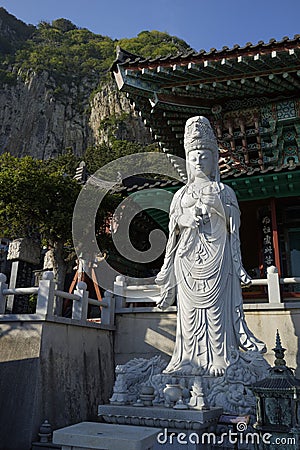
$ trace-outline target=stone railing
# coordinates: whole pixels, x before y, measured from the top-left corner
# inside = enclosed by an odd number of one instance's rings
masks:
[[[123,275],[118,275],[114,284],[114,295],[116,303],[116,312],[128,307],[132,306],[143,306],[146,304],[154,304],[151,306],[155,307],[160,298],[160,291],[159,287],[155,284],[129,284],[127,279]]]
[[[79,282],[75,291],[73,294],[56,289],[53,272],[44,272],[43,278],[39,283],[39,287],[19,288],[9,289],[6,283],[6,278],[4,274],[0,274],[0,317],[5,314],[6,306],[6,297],[10,295],[16,296],[33,294],[37,295],[36,311],[33,316],[38,317],[54,318],[58,316],[55,305],[58,299],[66,299],[72,301],[72,319],[82,324],[86,324],[88,320],[88,305],[93,305],[99,307],[99,321],[93,320],[103,325],[114,326],[115,320],[115,313],[129,312],[133,310],[137,311],[142,311],[146,309],[157,310],[156,305],[160,298],[160,290],[158,286],[154,284],[129,284],[128,279],[123,276],[118,276],[114,282],[113,293],[106,291],[103,301],[100,301],[89,298],[86,282]],[[268,303],[263,302],[264,305],[277,306],[283,305],[281,290],[279,285],[288,284],[300,284],[300,277],[280,278],[276,266],[268,267],[267,278],[263,279],[252,279],[252,286],[267,286]],[[260,301],[256,299],[254,304],[259,305]],[[176,310],[176,307],[172,307],[168,310]]]
[[[280,285],[295,284],[300,284],[300,277],[279,278],[278,269],[274,266],[270,266],[267,270],[267,278],[263,279],[252,279],[251,286],[267,286],[268,299],[268,303],[273,304],[278,304],[282,303],[282,295]]]
[[[160,290],[158,286],[154,284],[145,284],[137,285],[129,284],[127,279],[123,276],[118,276],[114,284],[114,294],[116,301],[116,312],[122,312],[134,308],[138,308],[152,303],[151,307],[155,307],[160,298]],[[279,278],[278,271],[275,266],[270,266],[267,271],[267,278],[261,279],[252,279],[251,286],[267,286],[267,291],[268,303],[271,305],[278,305],[283,303],[281,290],[280,286],[288,284],[300,284],[300,277]],[[255,299],[255,303],[259,303],[259,299]]]
[[[7,296],[14,295],[14,301],[17,301],[16,297],[19,295],[28,295],[33,294],[37,295],[36,311],[33,316],[51,319],[57,316],[55,306],[58,299],[66,299],[72,301],[72,319],[83,324],[87,324],[88,305],[93,305],[99,307],[100,325],[114,325],[115,302],[111,293],[107,292],[102,301],[89,298],[89,293],[85,282],[78,282],[76,290],[73,294],[56,289],[56,285],[53,272],[44,272],[42,280],[40,280],[38,287],[17,288],[9,289],[6,283],[6,276],[0,273],[0,317],[5,314]]]

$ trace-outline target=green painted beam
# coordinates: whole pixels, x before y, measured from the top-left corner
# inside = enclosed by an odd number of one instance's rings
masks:
[[[224,184],[229,185],[236,193],[238,201],[252,201],[275,197],[276,198],[300,196],[300,171],[295,171],[266,174],[255,176],[223,180]],[[161,194],[154,188],[152,193],[150,188],[145,191],[142,190],[131,194],[131,198],[142,207],[149,216],[156,221],[163,230],[168,233],[168,212],[172,196]],[[173,194],[180,188],[177,186],[175,187],[169,187],[163,190]]]
[[[257,200],[274,197],[277,198],[296,196],[300,196],[300,173],[299,169],[294,171],[286,172],[274,172],[270,174],[266,174],[255,176],[223,180],[223,182],[231,187],[235,192],[239,201]]]

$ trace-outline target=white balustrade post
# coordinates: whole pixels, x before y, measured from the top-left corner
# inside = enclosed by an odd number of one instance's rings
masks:
[[[39,283],[37,302],[36,310],[36,314],[45,315],[49,317],[53,316],[54,300],[55,293],[54,295],[55,288],[54,275],[52,271],[47,271],[43,273],[42,281],[41,279]]]
[[[101,312],[101,324],[114,326],[115,320],[115,299],[112,293],[108,291],[106,291],[104,295],[103,302],[107,304],[107,307],[102,307]]]
[[[275,266],[271,266],[267,268],[268,291],[268,295],[269,303],[281,303],[280,284],[280,282],[278,274],[278,270]]]
[[[3,293],[4,289],[7,289],[8,287],[7,283],[6,285],[7,278],[4,273],[0,273],[0,314],[5,314],[6,302],[6,297]]]
[[[124,275],[120,275],[116,277],[116,281],[114,283],[114,288],[115,306],[117,310],[120,308],[124,308],[126,305],[126,283]]]
[[[88,308],[88,297],[89,293],[87,290],[87,285],[85,282],[81,281],[77,283],[77,287],[74,293],[76,295],[80,296],[81,300],[79,301],[73,300],[72,311],[72,319],[76,319],[85,322],[87,318]]]
[[[11,269],[10,278],[9,288],[12,289],[16,288],[18,272],[19,270],[20,261],[18,260],[16,261],[12,261]],[[12,294],[7,296],[7,303],[6,310],[11,314],[13,313],[14,305],[16,298],[14,294]]]

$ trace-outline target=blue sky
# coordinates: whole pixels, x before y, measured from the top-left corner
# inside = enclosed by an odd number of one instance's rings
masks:
[[[80,27],[84,27],[96,33],[109,36],[113,38],[134,37],[142,30],[155,30],[166,31],[183,39],[196,50],[204,49],[209,50],[214,47],[220,49],[225,45],[231,47],[235,44],[243,45],[247,42],[257,43],[260,39],[266,42],[271,38],[279,40],[284,36],[292,37],[300,31],[300,0],[149,0],[11,0],[0,0],[0,4],[12,14],[27,23],[37,24],[41,20],[51,21],[57,18],[63,17],[70,20]]]

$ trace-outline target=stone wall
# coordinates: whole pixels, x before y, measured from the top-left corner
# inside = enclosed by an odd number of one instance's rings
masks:
[[[122,364],[133,358],[138,357],[150,358],[158,353],[168,361],[172,353],[175,340],[176,320],[176,310],[169,312],[151,312],[117,314],[116,323],[115,346],[115,358],[116,364]],[[268,350],[265,356],[268,362],[273,366],[274,360],[274,353],[272,349],[275,345],[275,340],[276,330],[279,330],[283,347],[287,349],[285,357],[288,366],[297,369],[296,374],[300,379],[300,306],[298,303],[298,308],[294,307],[286,310],[282,309],[282,305],[272,310],[268,305],[263,308],[262,304],[259,309],[250,309],[252,305],[245,306],[245,313],[247,322],[252,332],[260,339],[266,343]],[[252,306],[259,308],[256,304]]]
[[[274,353],[271,349],[275,347],[275,335],[278,328],[280,334],[282,345],[286,350],[285,355],[285,359],[289,367],[296,369],[296,374],[297,378],[300,378],[300,306],[298,302],[298,305],[291,305],[289,309],[268,309],[268,307],[263,310],[248,309],[246,312],[246,318],[250,329],[267,344],[268,351],[266,357],[268,361],[271,365],[274,365]]]
[[[172,353],[175,340],[176,316],[176,311],[173,312],[137,313],[116,314],[116,322],[115,343],[114,348],[116,364],[122,364],[136,357],[150,358],[158,354],[168,360]]]
[[[8,321],[0,323],[0,387],[1,397],[0,420],[0,450],[30,450],[32,441],[37,441],[39,427],[44,420],[48,420],[55,429],[86,420],[95,420],[97,416],[97,405],[108,402],[114,379],[114,367],[112,331],[100,329],[94,325],[87,326],[71,325],[69,319],[57,319],[57,321]]]

